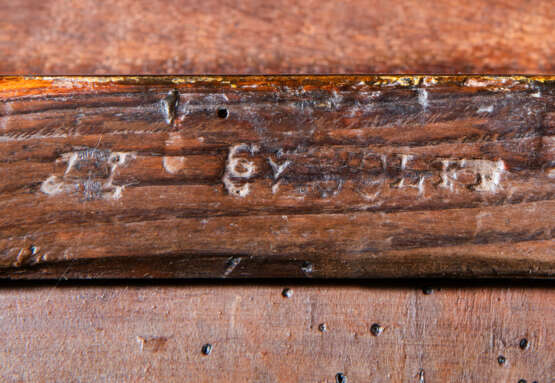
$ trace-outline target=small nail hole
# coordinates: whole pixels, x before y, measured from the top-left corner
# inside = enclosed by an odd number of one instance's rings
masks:
[[[217,111],[217,116],[222,119],[226,119],[227,118],[229,114],[227,109],[225,108],[219,108]]]
[[[342,373],[340,372],[336,374],[336,383],[346,383],[347,381],[346,376]]]
[[[371,326],[370,331],[374,336],[379,336],[383,331],[383,327],[379,324],[376,323]]]
[[[517,382],[520,383],[526,383],[528,382],[524,379],[521,379]]]
[[[320,324],[319,324],[318,328],[320,332],[326,332],[328,328],[327,329],[327,325],[326,323],[322,323]]]
[[[210,344],[206,344],[202,346],[202,353],[205,355],[209,355],[211,353],[212,349],[212,345]]]
[[[499,365],[504,365],[506,362],[506,358],[504,356],[500,355],[497,359]]]
[[[293,292],[290,288],[286,288],[282,290],[282,296],[286,298],[290,298],[292,296]]]
[[[522,338],[519,343],[519,347],[523,350],[527,349],[529,345],[529,343],[527,339],[526,338]]]

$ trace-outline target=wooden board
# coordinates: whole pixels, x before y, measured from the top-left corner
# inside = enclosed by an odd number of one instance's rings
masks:
[[[88,286],[82,281],[56,290],[52,285],[11,283],[0,291],[0,380],[8,382],[112,381],[179,382],[249,381],[266,382],[336,382],[336,374],[343,371],[349,383],[361,381],[444,382],[476,381],[505,382],[550,382],[555,374],[553,342],[553,287],[507,283],[506,287],[472,284],[425,295],[412,284],[396,285],[293,285],[293,296],[286,300],[280,296],[283,286],[258,283],[246,285],[185,284],[175,281],[162,286],[116,285],[99,280]],[[68,0],[21,0],[2,2],[0,9],[0,73],[38,74],[261,73],[339,73],[382,72],[417,73],[554,73],[553,1],[381,1],[256,1]],[[370,337],[369,325],[382,322],[385,330],[379,337]],[[209,341],[214,345],[210,356],[202,356],[201,347]],[[327,322],[329,331],[322,335],[313,326]],[[524,336],[531,341],[523,352],[517,345]],[[497,364],[498,355],[506,356],[506,365]]]
[[[7,77],[0,79],[1,123],[0,231],[0,275],[11,278],[106,277],[295,277],[340,278],[446,276],[463,277],[554,277],[555,249],[552,233],[555,223],[555,140],[555,77],[413,76],[280,76],[274,77]]]
[[[6,277],[309,277],[411,277],[434,276],[491,277],[553,277],[555,270],[555,248],[551,231],[555,224],[554,142],[555,90],[553,77],[332,76],[330,77],[194,77],[2,78],[0,84],[2,137],[1,144],[1,274]]]
[[[413,285],[384,283],[370,284],[302,285],[176,284],[161,286],[122,285],[94,286],[13,285],[0,289],[0,380],[7,383],[24,382],[293,382],[320,382],[335,383],[337,373],[343,373],[348,383],[357,382],[515,382],[524,379],[528,382],[551,382],[555,375],[554,340],[555,314],[552,288],[540,285],[515,286],[513,282],[506,285],[485,285],[445,286],[427,295]],[[371,335],[372,324],[379,324],[383,331],[377,336]],[[212,344],[211,354],[205,356],[201,350],[205,344]],[[283,287],[290,287],[292,294],[288,299],[282,296]],[[327,331],[320,331],[320,324],[325,324]],[[499,363],[499,356],[505,357],[505,363]],[[520,347],[523,338],[527,340],[525,347]]]
[[[555,74],[555,35],[552,30],[555,11],[552,0],[515,1],[511,0],[441,0],[435,1],[405,0],[303,0],[278,0],[272,1],[250,0],[221,1],[217,0],[22,0],[12,1],[4,0],[0,9],[0,74],[191,74],[332,73],[532,73]]]

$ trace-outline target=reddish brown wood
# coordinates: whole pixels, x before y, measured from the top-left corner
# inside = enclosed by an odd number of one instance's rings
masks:
[[[403,0],[352,0],[346,1],[324,0],[279,0],[271,1],[249,0],[220,1],[216,0],[72,0],[4,0],[0,9],[0,74],[108,74],[229,73],[246,74],[275,73],[530,73],[555,73],[555,35],[553,31],[554,9],[552,0],[515,1],[511,0],[441,0],[437,1]]]
[[[419,289],[405,285],[259,285],[199,285],[135,286],[131,285],[63,287],[45,286],[28,287],[14,286],[0,290],[0,380],[7,383],[18,382],[128,381],[137,382],[335,382],[336,373],[343,372],[349,382],[518,382],[520,378],[530,382],[551,382],[555,370],[553,329],[555,322],[552,290],[541,286],[487,286],[474,284],[461,287],[445,286],[427,296]],[[373,336],[370,329],[375,322],[384,328],[379,336]],[[213,346],[210,356],[203,355],[201,349],[207,342]],[[292,296],[286,299],[281,294],[284,287],[291,288]],[[524,337],[528,341],[525,350],[518,347]],[[321,323],[327,324],[325,333],[318,330]],[[505,364],[499,364],[498,356],[505,356]]]
[[[107,277],[418,277],[427,276],[552,278],[555,262],[552,232],[555,223],[554,186],[554,77],[407,76],[279,76],[275,77],[26,77],[4,77],[0,82],[2,176],[0,180],[1,276],[12,278]]]
[[[553,376],[553,289],[514,287],[501,288],[475,285],[423,295],[409,286],[383,288],[379,285],[345,287],[340,285],[292,287],[293,295],[288,301],[280,297],[281,287],[257,284],[240,286],[190,285],[150,287],[104,286],[57,288],[42,286],[31,288],[10,284],[11,288],[0,290],[0,380],[9,382],[110,381],[209,381],[304,381],[335,382],[335,374],[342,370],[350,381],[397,381],[420,382],[420,370],[425,382],[489,381],[494,382],[548,382]],[[134,73],[313,73],[394,72],[555,73],[552,1],[405,1],[251,1],[110,1],[23,0],[4,1],[0,9],[0,72],[49,74]],[[58,157],[42,142],[49,172],[64,164],[50,165]],[[377,339],[369,336],[369,326],[379,320],[386,330]],[[200,347],[208,341],[215,345],[210,357],[202,357]],[[328,332],[322,337],[310,324],[328,322]],[[516,346],[524,335],[531,341],[528,350],[522,351]],[[495,363],[500,353],[507,357],[503,368]],[[87,137],[86,145],[95,148],[98,137]],[[12,178],[30,176],[27,172],[14,172]],[[182,168],[184,175],[200,167]],[[500,250],[492,243],[489,254]],[[510,244],[503,254],[513,253]]]

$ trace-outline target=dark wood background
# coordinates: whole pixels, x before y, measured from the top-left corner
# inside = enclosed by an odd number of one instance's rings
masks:
[[[416,382],[551,381],[555,375],[554,322],[554,290],[550,284],[502,282],[474,282],[422,292],[422,282],[338,283],[300,285],[290,282],[238,284],[144,283],[65,283],[40,284],[5,283],[0,290],[0,377],[5,382],[162,381],[336,382],[336,373],[343,372],[349,382],[368,381]],[[309,73],[330,72],[555,73],[554,7],[552,1],[360,1],[236,1],[15,1],[1,0],[0,5],[0,73],[71,74],[129,73]],[[213,343],[213,352],[206,357],[200,352],[204,343]],[[377,338],[369,330],[377,322],[385,329]],[[293,289],[290,299],[280,295],[285,286]],[[320,333],[317,326],[326,322],[328,330]],[[519,346],[523,338],[529,340],[523,349]],[[506,359],[504,365],[497,362],[502,354]]]

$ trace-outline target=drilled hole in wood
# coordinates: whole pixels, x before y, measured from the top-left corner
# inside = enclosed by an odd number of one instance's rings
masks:
[[[328,328],[327,329],[327,325],[326,323],[322,323],[320,324],[319,324],[318,328],[320,332],[326,332]]]
[[[504,356],[500,355],[497,359],[499,365],[504,365],[506,362],[506,358]]]
[[[217,116],[222,119],[226,119],[228,117],[229,113],[227,109],[225,108],[219,108],[217,111]]]
[[[209,355],[211,353],[212,349],[212,345],[210,344],[206,344],[202,346],[202,353],[205,355]]]
[[[343,373],[340,372],[336,374],[336,383],[345,383],[347,382],[347,378],[346,377]]]
[[[434,290],[433,289],[432,287],[428,286],[425,287],[424,286],[422,290],[423,294],[428,295],[432,294]]]
[[[383,331],[383,327],[379,324],[375,323],[370,328],[370,332],[375,336],[379,336]]]
[[[293,292],[290,288],[286,288],[282,290],[282,296],[286,298],[290,298],[292,296]]]
[[[528,348],[529,344],[528,340],[526,338],[522,338],[519,343],[519,345],[520,349],[524,350]]]

